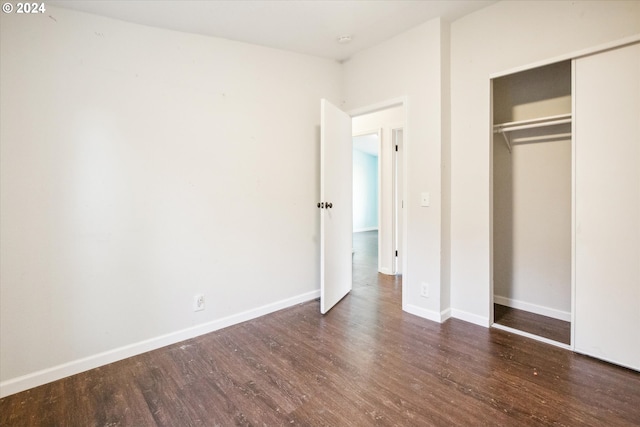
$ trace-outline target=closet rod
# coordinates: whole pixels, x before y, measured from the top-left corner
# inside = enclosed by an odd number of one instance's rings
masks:
[[[532,142],[536,140],[543,140],[553,138],[551,135],[543,135],[526,138],[521,138],[510,140],[508,133],[514,131],[544,127],[571,123],[572,119],[572,115],[570,114],[565,114],[540,118],[499,124],[493,126],[494,133],[500,133],[503,137],[509,152],[511,154],[513,143],[524,142]],[[572,135],[571,134],[557,134],[555,138],[569,137]]]
[[[569,119],[565,119],[546,122],[537,123],[525,125],[503,127],[499,125],[500,127],[495,130],[496,133],[509,132],[519,130],[550,126],[568,123],[572,123],[570,117]]]
[[[510,142],[514,144],[530,142],[544,141],[557,140],[566,139],[570,139],[572,135],[571,133],[561,133],[557,134],[552,134],[535,136],[529,137],[515,138]]]
[[[543,118],[513,122],[511,122],[494,125],[494,133],[500,133],[542,127],[550,126],[569,123],[572,121],[571,114],[564,114],[562,115],[552,116]]]

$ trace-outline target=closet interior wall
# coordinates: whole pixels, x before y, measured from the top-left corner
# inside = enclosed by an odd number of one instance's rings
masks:
[[[570,116],[572,107],[571,92],[572,84],[571,61],[557,63],[493,79],[493,125],[497,125],[563,115],[566,123],[549,126],[534,127],[493,134],[493,271],[495,303],[567,321],[571,321],[571,241],[572,219],[572,149]]]

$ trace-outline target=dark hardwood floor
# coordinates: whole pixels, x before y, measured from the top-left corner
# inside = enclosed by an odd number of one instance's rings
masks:
[[[640,374],[497,329],[488,329],[453,319],[439,325],[401,311],[401,279],[377,274],[371,267],[376,257],[365,242],[375,233],[362,233],[363,242],[354,242],[354,290],[324,317],[319,312],[319,301],[311,301],[276,313],[48,384],[0,400],[0,424],[10,426],[201,426],[262,425],[343,426],[395,425],[402,426],[510,426],[539,425],[581,426],[636,426],[640,424]]]
[[[571,342],[571,323],[522,310],[512,308],[497,304],[494,304],[494,322],[508,327],[526,332],[555,341],[569,345]]]

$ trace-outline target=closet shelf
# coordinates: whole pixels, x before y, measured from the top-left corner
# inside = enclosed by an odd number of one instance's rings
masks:
[[[508,133],[514,131],[544,127],[557,125],[571,123],[573,114],[570,113],[545,117],[535,119],[501,123],[493,126],[493,132],[502,134],[505,140],[509,152],[512,151],[511,143],[507,134]],[[561,134],[564,136],[567,134]]]

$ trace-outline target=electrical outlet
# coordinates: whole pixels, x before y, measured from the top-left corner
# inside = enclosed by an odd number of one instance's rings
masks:
[[[422,297],[429,298],[429,287],[428,283],[423,282],[421,285],[421,291],[420,293]]]
[[[430,193],[428,192],[425,192],[421,193],[421,206],[424,207],[429,207],[430,205]]]
[[[205,295],[203,294],[196,294],[194,298],[194,303],[193,310],[196,311],[201,311],[205,309]]]

